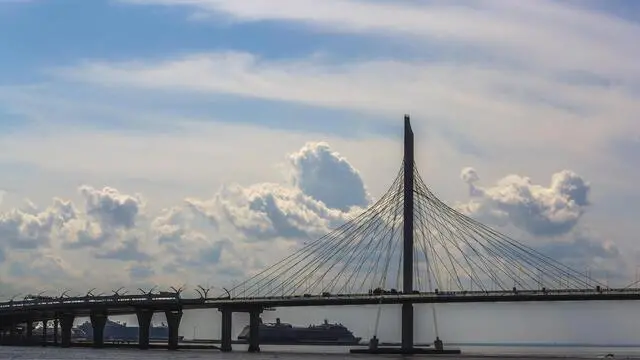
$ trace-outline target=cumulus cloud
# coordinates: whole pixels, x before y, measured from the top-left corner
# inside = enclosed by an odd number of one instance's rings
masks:
[[[218,280],[236,278],[260,270],[308,240],[318,238],[341,224],[368,204],[370,200],[362,178],[348,160],[332,149],[327,143],[306,143],[300,150],[286,156],[289,178],[283,178],[281,183],[258,183],[247,186],[228,184],[222,187],[209,199],[187,198],[182,203],[165,209],[156,214],[143,213],[145,204],[140,195],[130,195],[111,187],[97,188],[87,185],[80,186],[78,190],[82,200],[81,206],[58,199],[44,211],[28,201],[23,208],[0,213],[0,234],[4,234],[5,243],[1,250],[19,247],[30,248],[47,245],[56,254],[61,251],[67,256],[87,257],[86,261],[76,263],[105,270],[100,276],[114,278],[119,269],[123,276],[133,283],[149,281],[165,281],[169,283],[200,275],[206,268],[208,273],[215,273]],[[11,266],[10,276],[17,279],[28,275],[28,266],[13,262]]]
[[[260,270],[301,246],[303,242],[320,237],[346,221],[371,202],[359,172],[344,158],[324,143],[307,143],[299,150],[287,156],[290,178],[283,178],[281,183],[258,183],[246,186],[228,184],[222,187],[209,199],[188,198],[181,203],[154,214],[141,212],[145,205],[140,196],[126,194],[109,187],[99,189],[86,185],[79,188],[84,207],[77,207],[70,201],[56,199],[48,209],[40,210],[30,202],[22,208],[0,213],[0,230],[4,235],[0,255],[17,247],[49,246],[46,260],[29,259],[26,263],[6,253],[10,279],[46,277],[43,272],[67,274],[63,276],[107,277],[104,283],[122,282],[134,284],[159,282],[165,286],[186,281],[209,281],[213,273],[215,281],[222,284],[245,277]],[[548,187],[532,184],[530,179],[515,175],[508,176],[492,187],[478,187],[480,178],[475,170],[466,168],[461,176],[471,189],[472,201],[462,207],[472,216],[489,216],[505,223],[511,223],[536,235],[564,234],[573,227],[588,204],[589,184],[575,173],[564,171],[554,174]],[[589,235],[540,243],[543,249],[575,263],[612,260],[620,256],[619,250],[611,243],[600,241]],[[88,257],[87,262],[73,261],[78,267],[71,270],[66,261],[68,255],[79,259]],[[30,265],[42,270],[29,272]]]
[[[348,161],[338,153],[332,150],[327,143],[306,143],[299,151],[289,155],[290,171],[292,175],[291,184],[261,183],[245,186],[230,184],[222,187],[211,200],[188,199],[186,203],[190,210],[199,215],[224,232],[226,226],[231,226],[242,234],[248,242],[280,238],[304,240],[321,236],[331,228],[338,226],[346,220],[351,214],[366,206],[369,202],[369,196],[360,175]],[[167,231],[173,229],[164,225]]]
[[[222,189],[214,202],[209,205],[212,212],[216,211],[236,228],[246,235],[251,240],[257,240],[281,237],[299,239],[306,239],[319,236],[328,229],[344,221],[346,214],[338,209],[333,209],[316,199],[303,193],[300,189],[291,188],[277,184],[256,184],[248,187],[242,187],[235,185],[227,186]]]
[[[468,186],[471,199],[468,203],[458,204],[458,209],[464,213],[490,225],[506,226],[513,225],[526,233],[517,239],[529,243],[538,251],[578,271],[588,269],[592,278],[605,281],[605,279],[624,278],[628,275],[628,265],[620,249],[611,239],[602,236],[579,223],[589,203],[590,184],[578,174],[568,170],[563,170],[552,175],[549,186],[534,184],[530,178],[518,175],[509,175],[501,179],[492,187],[482,187],[478,185],[480,178],[475,169],[468,167],[462,169],[460,177]]]
[[[293,168],[293,184],[299,188],[304,193],[332,208],[346,211],[354,206],[363,207],[369,204],[370,199],[362,179],[358,171],[343,157],[339,153],[332,151],[327,143],[308,143],[299,151],[290,155],[290,161]]]
[[[464,213],[482,220],[504,225],[509,223],[533,235],[540,236],[555,236],[565,234],[572,230],[584,213],[589,203],[588,197],[590,189],[590,184],[576,173],[568,170],[563,170],[552,175],[550,185],[546,186],[534,184],[530,178],[518,175],[509,175],[501,179],[493,187],[481,187],[477,185],[480,179],[476,171],[471,168],[464,168],[461,174],[461,179],[468,184],[472,198],[468,203],[458,206]]]
[[[103,226],[109,228],[117,228],[119,227],[129,229],[135,226],[135,220],[141,209],[142,205],[142,200],[138,197],[121,194],[115,189],[109,187],[105,187],[101,190],[88,186],[82,186],[79,190],[81,194],[85,199],[85,205],[88,214],[98,219]]]
[[[76,211],[71,203],[54,197],[52,205],[42,211],[29,202],[25,208],[21,209],[13,209],[4,213],[0,213],[0,246],[2,245],[19,249],[33,249],[50,244],[52,233],[58,231],[67,223],[76,217]]]

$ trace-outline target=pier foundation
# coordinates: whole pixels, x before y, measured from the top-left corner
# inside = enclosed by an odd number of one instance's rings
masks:
[[[248,352],[260,352],[259,339],[259,334],[260,318],[261,310],[253,310],[249,312],[250,318],[250,322],[249,327],[250,325],[249,338],[249,345]]]
[[[232,311],[227,308],[223,308],[219,310],[222,314],[221,329],[221,352],[231,352],[232,350],[231,341],[232,343]]]
[[[31,345],[33,342],[33,323],[31,320],[27,320],[26,323],[26,328],[25,339],[27,344]]]
[[[71,341],[72,329],[75,318],[75,314],[62,314],[60,319],[61,331],[61,347],[67,348],[71,346]]]
[[[90,319],[93,332],[93,348],[102,348],[104,345],[104,330],[108,317],[107,311],[101,311],[99,312],[92,312],[90,315]]]
[[[58,334],[59,320],[57,316],[55,317],[53,324],[54,322],[53,331],[53,341],[55,345],[58,345]]]
[[[45,346],[46,346],[47,342],[47,330],[48,320],[43,320],[42,323],[42,328],[43,326],[42,333],[42,345]]]
[[[168,336],[168,350],[178,350],[179,334],[179,326],[181,321],[182,315],[182,310],[171,310],[169,311],[165,311],[166,321],[167,319],[169,333]]]
[[[149,349],[149,345],[150,339],[149,337],[150,333],[150,326],[152,317],[154,312],[151,310],[145,309],[141,309],[136,312],[139,328],[139,349],[145,350]]]

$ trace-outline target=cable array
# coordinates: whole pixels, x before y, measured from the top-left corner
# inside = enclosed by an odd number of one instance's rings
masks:
[[[562,289],[582,289],[596,287],[597,282],[535,250],[457,211],[437,198],[425,184],[414,164],[414,216],[413,287],[417,292],[488,291]],[[236,297],[279,297],[327,294],[366,294],[395,293],[402,289],[404,178],[402,169],[387,192],[367,210],[324,236],[307,244],[289,256],[234,287],[230,292]]]

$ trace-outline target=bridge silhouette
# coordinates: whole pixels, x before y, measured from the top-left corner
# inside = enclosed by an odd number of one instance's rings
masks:
[[[116,292],[112,295],[61,296],[57,297],[33,296],[0,303],[0,340],[4,344],[34,344],[40,342],[33,337],[33,323],[55,321],[54,336],[57,344],[58,326],[61,332],[61,346],[71,346],[71,330],[75,317],[89,316],[93,327],[93,343],[96,348],[104,345],[103,332],[108,315],[137,314],[139,326],[139,348],[149,348],[149,326],[154,312],[165,312],[169,329],[168,349],[178,349],[178,331],[183,311],[191,309],[218,309],[222,314],[221,351],[231,351],[232,335],[231,326],[232,312],[244,312],[250,315],[249,351],[259,351],[259,334],[260,314],[267,308],[305,306],[339,306],[400,304],[402,308],[401,323],[401,353],[414,353],[413,304],[425,303],[640,300],[640,291],[635,288],[610,289],[603,284],[502,233],[467,216],[444,203],[426,186],[415,165],[414,152],[414,137],[409,117],[404,118],[404,157],[401,168],[388,191],[366,210],[324,236],[303,246],[293,253],[228,290],[209,296],[209,289],[199,288],[197,298],[184,297],[182,289],[155,293],[151,290],[134,296]],[[440,339],[436,339],[436,348],[443,348]],[[42,338],[47,337],[45,325]]]

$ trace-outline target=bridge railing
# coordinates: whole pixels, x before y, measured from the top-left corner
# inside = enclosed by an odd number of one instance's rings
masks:
[[[14,301],[9,301],[0,303],[0,309],[12,308],[10,309],[40,306],[72,305],[79,304],[103,304],[149,302],[154,302],[159,301],[163,302],[172,301],[180,301],[180,298],[176,295],[153,295],[135,295],[103,296],[90,296],[76,297],[54,298],[46,298],[30,299]]]
[[[395,293],[373,294],[369,293],[355,294],[312,294],[285,296],[257,297],[233,297],[200,298],[184,299],[177,295],[156,294],[108,296],[92,296],[20,300],[0,302],[0,311],[18,310],[19,309],[26,310],[51,307],[68,307],[94,305],[111,306],[115,305],[132,306],[157,303],[167,304],[172,303],[188,303],[192,304],[199,303],[216,304],[263,302],[289,300],[300,300],[307,299],[312,301],[322,299],[411,299],[437,297],[475,297],[490,296],[495,297],[573,295],[580,294],[640,293],[640,288],[606,288],[602,289],[566,289],[524,290],[464,291],[415,292],[411,294]]]

